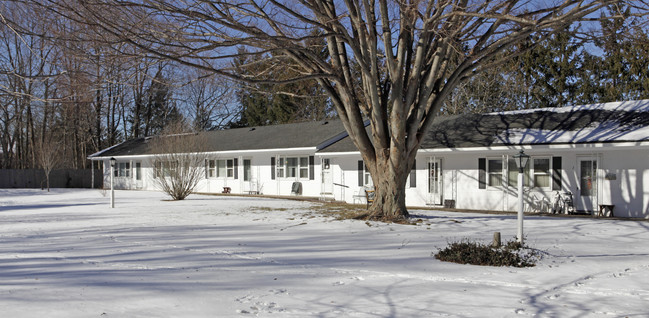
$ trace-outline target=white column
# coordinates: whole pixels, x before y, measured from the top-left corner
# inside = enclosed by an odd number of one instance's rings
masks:
[[[111,165],[110,168],[110,182],[111,186],[110,203],[110,207],[113,208],[114,208],[114,171],[115,167]]]
[[[519,243],[523,244],[523,218],[524,214],[523,213],[524,203],[523,194],[524,196],[523,187],[523,182],[524,176],[523,169],[519,169],[518,178],[518,214],[517,212],[518,228],[517,237]]]

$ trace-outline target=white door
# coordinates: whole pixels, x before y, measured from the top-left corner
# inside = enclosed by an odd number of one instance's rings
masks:
[[[252,170],[251,159],[243,159],[243,174],[242,183],[243,181],[242,187],[243,191],[246,191],[246,193],[251,194],[258,194],[258,190],[252,179]]]
[[[333,177],[331,165],[331,158],[323,158],[321,162],[322,171],[321,186],[321,194],[326,195],[332,195],[334,190],[333,187]]]
[[[442,205],[443,195],[442,172],[442,164],[441,159],[435,158],[430,158],[428,164],[428,204],[433,205]]]
[[[598,192],[597,163],[598,163],[597,158],[593,157],[578,158],[578,172],[579,188],[577,194],[577,210],[582,211],[588,211],[592,212],[596,210],[598,202],[597,198]]]
[[[134,177],[135,181],[136,189],[142,189],[143,187],[142,174],[141,161],[137,161],[135,162],[134,163]]]

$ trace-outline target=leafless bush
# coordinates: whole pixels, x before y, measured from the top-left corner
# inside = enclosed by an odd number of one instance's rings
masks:
[[[204,134],[189,132],[183,132],[183,125],[179,124],[175,124],[165,130],[166,133],[149,139],[151,149],[155,154],[153,161],[154,171],[154,182],[158,188],[169,195],[175,200],[183,200],[192,193],[199,182],[205,176],[205,160],[207,156],[205,152],[206,139]]]

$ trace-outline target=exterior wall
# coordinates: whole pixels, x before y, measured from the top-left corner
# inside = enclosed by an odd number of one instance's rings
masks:
[[[525,210],[530,211],[530,204],[544,202],[548,212],[558,192],[571,192],[574,204],[580,212],[590,213],[597,212],[600,204],[614,205],[615,216],[649,218],[649,186],[649,171],[647,164],[649,157],[649,149],[637,147],[628,147],[624,148],[606,145],[602,147],[585,147],[575,148],[570,146],[553,148],[546,146],[525,149],[526,154],[531,156],[525,187]],[[504,182],[501,186],[486,186],[483,190],[479,186],[478,158],[507,160],[517,153],[517,149],[488,150],[460,152],[442,151],[436,152],[421,150],[416,159],[416,179],[414,188],[408,181],[406,189],[406,204],[411,207],[442,206],[445,201],[453,200],[457,209],[502,211],[516,211],[518,206],[517,187],[507,184],[507,167],[503,169]],[[334,195],[335,199],[352,203],[365,203],[358,196],[362,194],[363,186],[358,181],[358,162],[360,154],[321,154],[321,158],[330,158],[333,166],[335,187]],[[533,178],[532,159],[546,158],[554,163],[552,158],[561,158],[560,181],[560,190],[554,189],[551,183],[555,173],[551,165],[550,187],[541,188],[533,186],[529,178]],[[429,162],[436,162],[441,166],[440,183],[441,193],[434,198],[430,192],[429,181]],[[581,164],[583,160],[596,162],[597,168],[593,179],[588,184],[581,175]],[[582,187],[586,184],[593,186],[591,204],[587,204],[582,196]],[[518,176],[515,171],[513,177]]]
[[[231,193],[240,194],[292,195],[292,187],[294,182],[300,182],[302,186],[302,196],[311,196],[316,197],[320,195],[321,189],[320,176],[321,172],[319,160],[315,160],[313,151],[284,151],[280,152],[254,152],[219,154],[208,155],[208,159],[237,159],[237,178],[231,177],[206,177],[201,179],[195,191],[207,193],[221,193],[227,187],[231,188]],[[153,165],[155,158],[151,156],[140,156],[138,157],[117,157],[116,164],[118,168],[120,163],[129,163],[128,176],[114,176],[114,189],[140,190],[158,190],[153,177],[154,173]],[[309,174],[313,173],[313,178],[286,177],[282,178],[272,178],[271,158],[280,155],[286,157],[314,157],[313,168],[309,168]],[[105,187],[110,189],[110,163],[108,159],[104,159],[104,169],[103,173]],[[244,160],[250,160],[250,180],[244,180]],[[136,180],[135,167],[139,161],[141,172],[141,180]]]
[[[302,186],[302,196],[319,197],[325,192],[332,192],[327,197],[346,202],[364,204],[363,190],[365,185],[359,183],[358,162],[361,156],[357,153],[317,153],[301,150],[284,150],[278,151],[235,152],[210,155],[210,159],[237,159],[238,178],[207,178],[200,180],[196,192],[221,193],[224,187],[229,187],[234,194],[291,195],[293,182],[300,182]],[[642,147],[605,145],[601,147],[583,147],[566,146],[558,147],[540,146],[524,150],[532,159],[561,157],[561,192],[570,191],[577,209],[586,212],[595,212],[600,204],[614,205],[615,216],[649,218],[649,149]],[[458,209],[505,211],[517,211],[517,188],[507,184],[506,177],[502,186],[480,188],[479,158],[506,160],[517,153],[517,149],[487,149],[467,151],[437,151],[421,150],[417,157],[414,183],[407,182],[406,195],[406,204],[411,207],[440,206],[452,199]],[[128,162],[130,169],[129,177],[119,176],[114,179],[116,189],[133,189],[156,190],[153,175],[153,161],[150,157],[117,157],[117,163]],[[293,157],[314,156],[311,178],[272,178],[271,158],[279,155]],[[557,189],[532,187],[525,185],[526,209],[533,202],[545,201],[550,205],[554,200]],[[439,175],[439,196],[431,193],[429,164],[434,162],[442,169]],[[588,183],[580,176],[582,160],[594,161],[597,167],[594,179]],[[587,184],[594,186],[592,204],[587,207],[582,196],[582,187]],[[330,161],[330,178],[325,180],[331,184],[323,184],[322,158]],[[109,161],[104,159],[104,186],[110,188]],[[251,162],[250,181],[244,181],[244,159]],[[137,180],[135,166],[140,162],[141,180]],[[508,173],[504,168],[503,175]]]
[[[211,159],[237,159],[237,178],[220,178],[214,177],[201,180],[196,190],[197,192],[216,193],[221,193],[224,187],[231,187],[231,193],[244,194],[285,195],[291,195],[293,183],[300,182],[302,186],[302,196],[320,196],[320,188],[319,177],[320,171],[319,162],[314,161],[313,170],[314,179],[294,177],[288,178],[272,177],[271,158],[281,155],[287,157],[305,157],[314,156],[313,153],[302,151],[285,151],[280,153],[276,152],[261,152],[241,154],[239,153],[214,155],[209,157]],[[244,160],[250,160],[251,164],[250,170],[251,176],[249,181],[244,180]]]
[[[149,157],[141,156],[136,157],[120,157],[116,158],[116,170],[118,170],[118,176],[114,176],[113,180],[115,189],[134,190],[157,190],[153,181],[153,164]],[[110,189],[110,172],[111,168],[109,159],[103,159],[103,180],[104,188]],[[128,163],[129,167],[128,176],[119,176],[119,163]],[[139,163],[139,169],[140,177],[138,181],[136,165]]]

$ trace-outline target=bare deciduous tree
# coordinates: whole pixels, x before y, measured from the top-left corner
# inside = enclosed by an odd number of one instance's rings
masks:
[[[376,187],[376,199],[370,209],[370,218],[401,219],[408,215],[405,203],[405,183],[420,145],[434,118],[451,92],[461,83],[482,70],[497,67],[502,61],[519,53],[505,50],[529,38],[541,40],[578,20],[599,17],[599,9],[616,1],[574,0],[533,2],[520,0],[446,0],[434,1],[412,0],[399,1],[383,0],[271,0],[195,1],[151,0],[146,1],[88,0],[49,1],[47,5],[63,6],[75,19],[99,26],[112,37],[117,37],[151,54],[238,80],[254,83],[284,84],[305,80],[317,80],[329,97],[352,140],[360,151]],[[228,67],[230,59],[238,54],[237,47],[245,47],[248,54],[265,53],[266,61],[257,61],[286,68],[285,59],[291,59],[291,77],[278,79],[259,74],[243,75]],[[317,54],[308,46],[316,37],[326,43],[328,55]],[[364,124],[367,119],[370,124],[369,133]],[[635,10],[646,8],[642,5]]]
[[[44,171],[47,190],[49,193],[50,189],[50,175],[53,169],[57,167],[62,160],[61,151],[61,142],[52,134],[47,134],[49,135],[43,136],[36,141],[35,147],[37,159],[41,167]]]
[[[155,155],[153,159],[154,173],[154,181],[157,187],[175,200],[183,200],[192,193],[199,182],[205,175],[205,161],[207,156],[204,150],[206,143],[204,135],[197,133],[188,133],[183,127],[184,125],[180,123],[175,123],[166,128],[161,135],[149,138],[150,146]]]

